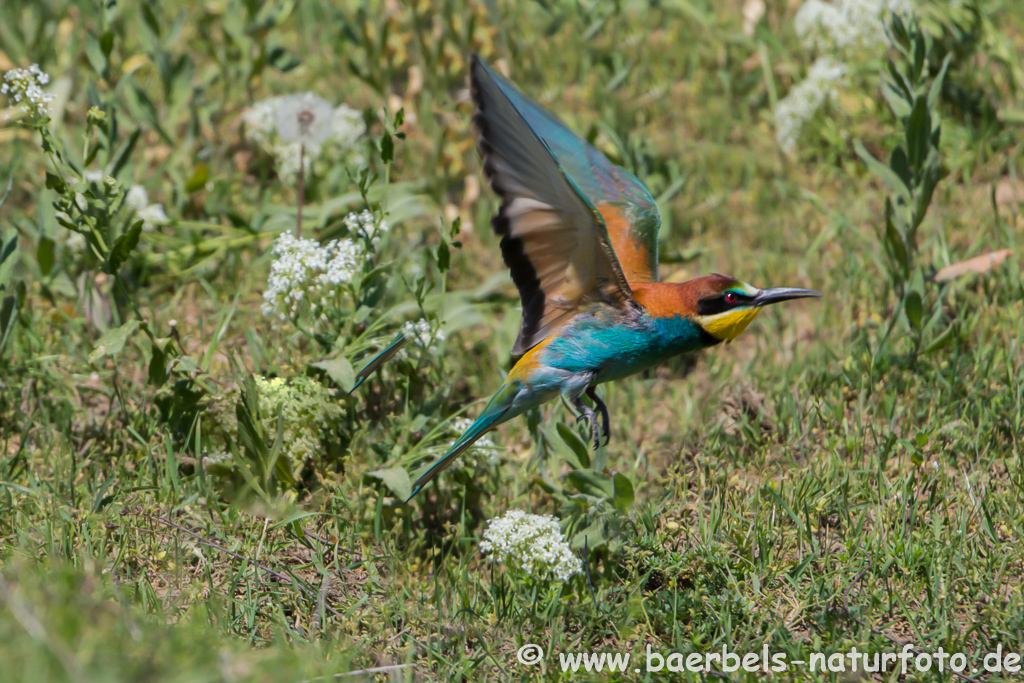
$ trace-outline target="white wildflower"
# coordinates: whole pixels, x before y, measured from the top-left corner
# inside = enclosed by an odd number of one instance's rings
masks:
[[[549,574],[562,582],[574,575],[580,573],[582,564],[579,558],[574,555],[560,530],[558,522],[554,517],[528,514],[519,510],[511,510],[499,518],[489,521],[480,550],[490,555],[490,560],[500,562],[538,578],[546,578]]]
[[[150,203],[147,191],[141,186],[133,184],[127,193],[125,203],[136,215],[139,219],[143,220],[143,230],[147,232],[153,232],[157,227],[168,223],[169,219],[162,205],[158,203]]]
[[[126,197],[126,203],[129,208],[136,212],[141,211],[149,205],[148,193],[142,186],[134,185],[128,191]]]
[[[297,177],[301,161],[305,173],[310,173],[313,161],[319,154],[319,146],[307,146],[303,155],[300,143],[279,143],[273,145],[272,154],[276,159],[278,175],[287,182],[291,182]]]
[[[289,231],[284,231],[275,241],[273,251],[275,258],[272,264],[262,310],[264,315],[277,317],[282,321],[295,318],[308,308],[314,317],[319,317],[334,298],[340,294],[339,287],[353,280],[360,272],[366,256],[363,246],[358,242],[348,239],[332,241],[322,246],[316,240],[297,238]]]
[[[262,147],[266,147],[275,135],[276,118],[278,107],[283,97],[272,97],[256,103],[241,116],[246,126],[246,135],[254,143]]]
[[[351,213],[347,215],[343,221],[350,234],[360,237],[375,247],[379,243],[381,236],[389,231],[389,226],[386,220],[377,221],[374,215],[369,210],[365,210],[360,213]]]
[[[346,148],[353,146],[359,138],[365,134],[366,129],[362,114],[356,110],[344,104],[335,107],[331,122],[332,135],[338,144]]]
[[[54,98],[54,94],[44,92],[41,87],[49,83],[49,75],[42,71],[36,63],[25,69],[16,68],[5,73],[3,83],[0,87],[0,94],[5,95],[18,110],[26,114],[31,118],[40,119],[51,114],[50,104]]]
[[[333,133],[333,107],[326,101],[308,92],[285,97],[278,105],[276,115],[277,133],[281,140],[287,143],[299,143],[311,148],[321,146]]]
[[[421,319],[417,321],[408,321],[402,326],[401,333],[411,342],[399,351],[398,355],[401,359],[410,357],[411,346],[418,347],[421,351],[428,350],[434,354],[438,353],[437,344],[445,340],[445,332],[439,328],[435,329],[427,319]]]
[[[84,178],[87,182],[102,183],[104,180],[104,175],[103,171],[94,169],[92,170],[86,170],[84,173]]]
[[[841,84],[847,73],[847,68],[829,57],[821,57],[810,68],[806,79],[794,87],[778,104],[775,111],[776,127],[776,139],[785,152],[791,153],[795,150],[802,128],[827,101],[838,101],[837,85]]]
[[[876,50],[890,45],[891,40],[886,28],[886,23],[891,14],[909,14],[913,12],[913,4],[908,0],[839,0],[829,3],[818,0],[808,0],[800,6],[794,19],[794,27],[803,44],[808,48],[843,54],[858,50]]]
[[[159,226],[166,224],[169,220],[161,204],[149,204],[141,210],[137,212],[137,217],[143,220],[143,231],[150,232],[154,230]]]

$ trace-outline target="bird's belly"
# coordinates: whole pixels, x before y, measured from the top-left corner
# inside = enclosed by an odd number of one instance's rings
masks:
[[[644,314],[638,321],[627,324],[601,324],[599,319],[583,320],[581,324],[566,326],[542,352],[542,361],[545,366],[576,374],[593,373],[595,384],[622,378],[643,371],[679,354],[700,349],[706,345],[696,324],[686,318],[655,319]]]

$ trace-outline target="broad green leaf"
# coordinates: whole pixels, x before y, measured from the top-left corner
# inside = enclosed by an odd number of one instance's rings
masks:
[[[402,467],[397,466],[390,468],[369,472],[365,476],[382,481],[395,495],[399,499],[405,501],[412,495],[412,484],[408,472]]]
[[[605,499],[610,501],[614,500],[614,485],[611,476],[591,469],[578,469],[567,474],[566,479],[576,490],[583,494]]]
[[[556,425],[557,432],[567,446],[572,450],[576,457],[581,468],[589,468],[591,464],[588,445],[583,441],[578,432],[561,422]]]
[[[920,330],[922,322],[923,312],[923,305],[920,292],[913,290],[907,293],[904,308],[908,319],[913,329]]]
[[[148,370],[148,379],[149,383],[157,387],[163,386],[166,382],[168,376],[167,372],[166,353],[155,343],[152,347],[151,358]]]
[[[950,344],[956,337],[956,323],[954,321],[936,338],[929,343],[925,348],[923,352],[929,354],[941,350]]]
[[[914,170],[916,175],[920,177],[923,163],[927,157],[929,149],[929,139],[931,132],[931,124],[926,97],[917,97],[911,113],[906,122],[905,134],[907,149],[907,156],[909,164]]]
[[[44,277],[49,276],[52,270],[55,260],[55,246],[54,241],[43,235],[40,239],[37,249],[37,259],[41,272]]]
[[[904,198],[908,204],[911,198],[909,188],[894,171],[871,155],[866,149],[861,141],[858,138],[854,143],[855,150],[871,171],[875,175],[889,186],[891,190]]]
[[[613,477],[613,503],[616,508],[622,511],[626,511],[632,504],[635,496],[633,487],[629,478],[619,473],[615,473]]]
[[[353,367],[346,357],[338,357],[333,359],[310,363],[310,366],[324,371],[339,388],[346,392],[351,390],[355,383],[355,373]]]
[[[138,244],[142,229],[143,224],[143,220],[136,220],[128,229],[125,233],[118,237],[111,249],[108,259],[109,265],[111,272],[117,271],[123,263],[127,260],[131,253]]]
[[[119,327],[109,331],[99,339],[89,357],[91,362],[95,362],[104,356],[108,355],[113,356],[121,352],[130,336],[140,327],[140,321],[136,319],[132,319]]]

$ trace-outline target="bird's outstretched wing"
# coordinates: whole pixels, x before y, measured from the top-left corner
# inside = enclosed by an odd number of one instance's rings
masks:
[[[628,282],[653,282],[658,280],[658,235],[662,221],[657,205],[645,186],[629,171],[612,163],[600,152],[577,136],[551,113],[523,95],[506,80],[475,57],[473,67],[474,83],[482,79],[478,74],[485,73],[498,87],[536,136],[543,141],[564,173],[569,176],[591,205],[600,213],[620,267]]]
[[[563,169],[550,144],[533,130],[523,111],[537,118],[531,110],[542,111],[489,70],[479,58],[474,58],[471,71],[472,92],[478,108],[475,120],[480,130],[480,146],[484,159],[484,167],[494,189],[504,200],[491,225],[502,237],[501,246],[505,262],[520,293],[524,319],[512,353],[520,356],[570,320],[584,304],[597,302],[625,308],[631,298],[631,289],[616,256],[601,207],[595,206],[575,178]]]

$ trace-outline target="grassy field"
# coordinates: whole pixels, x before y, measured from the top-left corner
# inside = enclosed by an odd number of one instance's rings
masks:
[[[0,73],[37,64],[48,76],[49,116],[0,95],[11,119],[0,130],[0,398],[0,679],[5,681],[610,680],[1019,680],[1008,654],[1024,654],[1024,282],[1019,258],[1024,247],[1024,15],[1017,0],[920,0],[916,24],[882,33],[883,1],[871,21],[840,16],[849,1],[805,9],[798,0],[394,2],[215,0],[185,3],[6,0],[0,5]],[[825,297],[768,309],[738,341],[601,389],[612,416],[611,444],[590,453],[570,407],[557,403],[506,424],[405,506],[410,480],[444,451],[502,381],[519,322],[519,302],[488,224],[498,202],[482,179],[466,71],[475,52],[648,186],[662,209],[662,277],[676,281],[715,271],[761,286],[812,287]],[[337,107],[334,139],[304,153],[302,236],[360,256],[315,312],[264,298],[297,215],[299,158],[267,118],[268,99],[311,91]],[[673,672],[645,655],[723,651],[784,654],[787,662],[859,652],[964,653],[965,668],[858,671],[738,670],[720,658],[705,672]],[[489,522],[511,509],[556,517],[583,570],[567,580],[489,559],[480,547]],[[631,653],[625,672],[562,671],[558,654]],[[349,395],[357,370],[403,330],[415,332],[401,354]],[[528,643],[545,651],[532,666],[517,656]],[[1009,668],[986,670],[998,651]],[[836,39],[838,24],[858,39]]]

